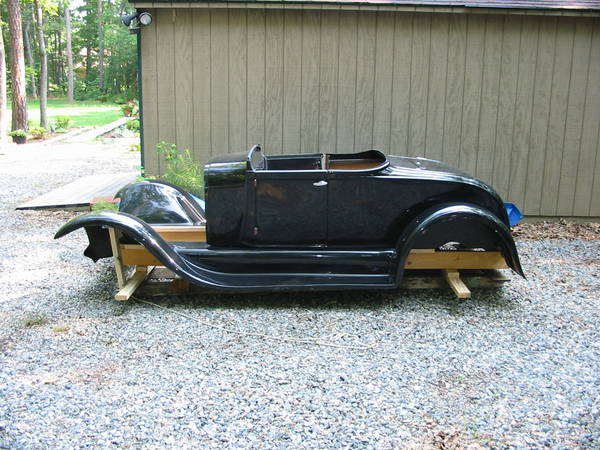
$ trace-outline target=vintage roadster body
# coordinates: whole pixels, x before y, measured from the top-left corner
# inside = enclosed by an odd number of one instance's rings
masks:
[[[456,248],[478,251],[499,251],[510,268],[523,275],[503,202],[489,185],[443,163],[421,158],[387,156],[376,150],[352,154],[265,155],[258,145],[246,152],[214,158],[205,165],[205,205],[175,186],[159,181],[145,181],[125,186],[117,195],[120,199],[119,212],[86,213],[65,224],[56,234],[56,239],[84,226],[91,243],[84,254],[95,260],[112,255],[107,228],[119,229],[122,241],[140,243],[162,264],[184,279],[204,287],[231,290],[279,290],[377,288],[399,287],[408,254],[416,249],[437,249],[449,243]],[[185,227],[205,224],[206,241],[168,242],[153,227],[161,224]]]

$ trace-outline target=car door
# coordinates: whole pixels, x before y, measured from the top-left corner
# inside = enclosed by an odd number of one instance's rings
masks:
[[[325,244],[327,236],[327,192],[328,186],[326,170],[311,170],[309,171],[267,171],[255,173],[255,202],[256,210],[255,215],[256,225],[254,232],[256,244],[264,246],[321,246]]]

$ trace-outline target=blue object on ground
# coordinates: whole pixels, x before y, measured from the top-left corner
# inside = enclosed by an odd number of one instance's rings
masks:
[[[523,217],[523,215],[516,205],[512,203],[504,203],[505,208],[509,219],[509,223],[511,227],[514,226],[520,222]]]

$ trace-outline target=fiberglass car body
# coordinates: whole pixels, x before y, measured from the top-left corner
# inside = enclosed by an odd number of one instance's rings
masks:
[[[125,186],[117,195],[120,199],[119,212],[88,213],[71,220],[58,231],[57,238],[82,227],[86,229],[90,242],[85,254],[93,259],[112,256],[107,227],[119,229],[124,239],[140,243],[165,266],[186,280],[206,287],[234,290],[338,289],[353,288],[394,288],[400,285],[408,253],[415,249],[437,249],[450,243],[456,248],[500,251],[509,267],[523,275],[503,201],[489,185],[444,163],[421,158],[388,156],[376,150],[350,154],[265,155],[257,144],[248,152],[215,157],[204,166],[205,205],[201,205],[194,197],[173,185],[158,181],[146,181]],[[206,242],[167,242],[150,226],[159,224],[182,225],[206,224]]]

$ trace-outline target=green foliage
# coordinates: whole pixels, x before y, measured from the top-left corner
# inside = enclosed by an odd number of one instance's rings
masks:
[[[129,120],[126,124],[126,128],[131,131],[138,132],[140,129],[140,121],[137,119],[132,119],[134,120]]]
[[[107,210],[112,211],[116,211],[118,210],[118,206],[114,203],[104,200],[102,200],[92,205],[91,210],[95,212]]]
[[[10,132],[7,134],[11,137],[27,137],[27,133],[23,130],[22,129],[18,129]]]
[[[161,141],[157,146],[158,153],[162,155],[166,165],[166,171],[158,178],[171,183],[197,196],[203,197],[204,193],[203,171],[201,166],[194,161],[189,150],[178,151],[176,144]]]
[[[70,117],[66,116],[57,116],[53,119],[55,120],[56,127],[62,129],[68,129],[70,125],[71,119]]]
[[[29,132],[33,138],[34,139],[43,139],[47,136],[47,132],[46,128],[38,126],[33,126],[35,127],[30,127]]]
[[[141,151],[141,145],[138,143],[134,143],[130,145],[129,150],[133,152],[137,152]]]

